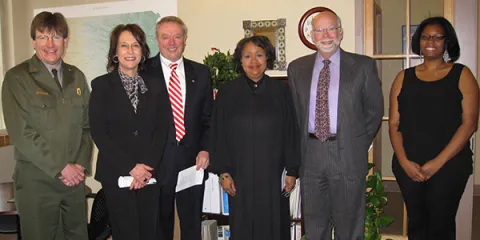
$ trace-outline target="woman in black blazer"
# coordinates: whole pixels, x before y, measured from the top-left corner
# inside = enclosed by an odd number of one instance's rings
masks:
[[[160,85],[143,73],[143,64],[150,54],[144,31],[136,24],[121,25],[114,28],[110,36],[110,49],[108,55],[107,74],[98,77],[92,81],[92,90],[89,108],[89,113],[92,137],[99,150],[95,177],[101,184],[104,189],[114,240],[141,240],[158,239],[157,235],[159,187],[155,184],[148,184],[156,181],[151,177],[158,169],[167,137],[169,105],[167,92],[161,89]],[[127,187],[120,187],[120,177],[124,179],[130,178],[131,182]]]

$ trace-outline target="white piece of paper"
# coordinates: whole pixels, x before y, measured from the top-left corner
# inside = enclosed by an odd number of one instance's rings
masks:
[[[133,177],[131,176],[120,176],[118,180],[118,186],[121,188],[131,187],[130,186],[133,180]],[[146,184],[148,185],[157,183],[156,179],[154,178],[150,178],[149,182]]]
[[[197,170],[195,165],[191,167],[183,170],[179,172],[178,177],[176,188],[176,192],[178,192],[196,185],[199,185],[203,183],[204,173],[204,169],[200,168],[201,169]]]

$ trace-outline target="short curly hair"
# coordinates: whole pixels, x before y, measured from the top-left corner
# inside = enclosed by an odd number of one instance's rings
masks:
[[[265,51],[267,58],[267,69],[273,69],[273,66],[276,59],[275,50],[270,40],[265,36],[257,35],[250,37],[244,38],[238,42],[233,56],[236,67],[236,71],[239,73],[244,73],[244,71],[241,65],[242,53],[242,52],[244,48],[248,43],[252,43],[261,48]]]
[[[416,54],[421,55],[420,44],[421,35],[424,30],[427,26],[436,25],[440,26],[444,30],[445,34],[445,48],[448,53],[450,58],[450,62],[454,62],[458,60],[460,56],[460,48],[458,40],[455,29],[449,21],[443,17],[432,17],[424,20],[420,23],[415,32],[412,38],[412,51]]]

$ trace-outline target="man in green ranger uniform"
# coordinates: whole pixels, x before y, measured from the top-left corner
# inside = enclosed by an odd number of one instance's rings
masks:
[[[79,69],[62,61],[62,57],[68,42],[68,25],[63,15],[59,13],[42,12],[35,16],[32,22],[30,30],[35,56],[14,67],[7,72],[3,83],[2,94],[3,111],[7,130],[15,149],[14,155],[16,163],[13,179],[15,187],[15,201],[20,217],[22,235],[24,240],[46,240],[55,239],[88,240],[85,193],[84,195],[85,175],[90,172],[91,166],[92,144],[87,114],[89,97],[89,91],[85,76]]]

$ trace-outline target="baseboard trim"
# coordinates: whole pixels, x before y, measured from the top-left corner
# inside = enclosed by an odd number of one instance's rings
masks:
[[[480,184],[475,184],[477,185],[474,185],[473,195],[476,196],[480,196]]]

